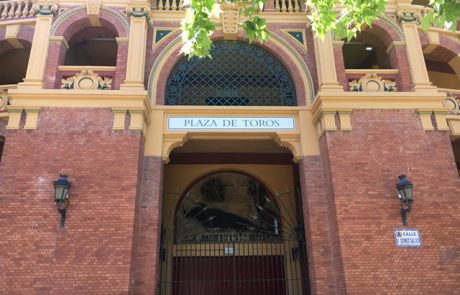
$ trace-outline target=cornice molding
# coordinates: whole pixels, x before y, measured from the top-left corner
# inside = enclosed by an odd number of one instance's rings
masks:
[[[135,91],[113,90],[100,91],[98,90],[78,90],[56,89],[11,89],[8,93],[12,108],[47,107],[91,108],[114,108],[137,109],[143,109],[148,113],[151,109],[147,96],[147,91],[143,90]]]

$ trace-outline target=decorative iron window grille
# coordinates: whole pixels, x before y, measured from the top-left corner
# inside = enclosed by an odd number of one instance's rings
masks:
[[[213,46],[211,53],[212,59],[206,58],[201,59],[184,57],[178,63],[173,70],[168,80],[165,95],[165,101],[167,105],[212,105],[235,106],[296,106],[296,97],[294,84],[287,69],[273,54],[258,46],[251,45],[245,42],[233,41],[216,41]]]

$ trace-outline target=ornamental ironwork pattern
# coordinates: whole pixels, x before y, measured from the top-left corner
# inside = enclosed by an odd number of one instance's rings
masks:
[[[214,43],[211,53],[212,58],[206,58],[202,59],[185,57],[180,60],[173,70],[167,82],[165,101],[167,105],[210,105],[243,106],[249,105],[256,106],[296,106],[296,97],[294,85],[289,73],[283,64],[272,54],[260,47],[251,45],[245,42],[227,41],[219,41]]]

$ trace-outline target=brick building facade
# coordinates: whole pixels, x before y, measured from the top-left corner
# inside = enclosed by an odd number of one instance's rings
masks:
[[[271,37],[265,44],[246,44],[241,28],[232,32],[231,17],[215,21],[213,60],[189,60],[180,55],[180,22],[183,14],[181,1],[135,2],[121,0],[44,2],[0,1],[0,254],[0,294],[457,294],[460,290],[460,101],[460,31],[448,32],[435,27],[423,32],[417,22],[426,9],[409,1],[388,1],[386,13],[350,43],[335,39],[330,35],[319,41],[308,27],[302,1],[268,1],[261,14],[268,20]],[[403,227],[396,183],[403,173],[413,184],[414,202]],[[53,181],[66,174],[71,184],[64,227],[55,205]],[[397,247],[394,230],[419,230],[420,247]]]

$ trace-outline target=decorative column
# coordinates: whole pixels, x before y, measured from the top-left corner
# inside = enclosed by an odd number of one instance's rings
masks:
[[[432,86],[428,75],[421,44],[418,33],[418,24],[422,15],[423,11],[419,8],[403,6],[398,9],[397,14],[405,35],[406,41],[406,50],[409,62],[409,66],[413,84],[414,84],[413,91],[430,91],[437,92],[436,87]]]
[[[336,71],[334,53],[331,33],[327,33],[322,41],[320,38],[314,38],[315,57],[316,61],[319,85],[319,91],[326,92],[343,92],[343,86],[338,83]]]
[[[126,78],[123,84],[120,85],[120,89],[137,89],[144,90],[144,72],[146,51],[147,33],[150,17],[150,11],[149,2],[131,2],[128,6],[127,12],[130,17],[130,28],[128,48],[128,53],[126,73]]]
[[[26,75],[24,82],[18,84],[19,88],[31,87],[34,88],[43,88],[43,81],[47,58],[48,52],[50,30],[54,14],[57,10],[58,7],[56,3],[47,1],[37,1],[31,9],[37,11],[37,17],[33,39]]]

